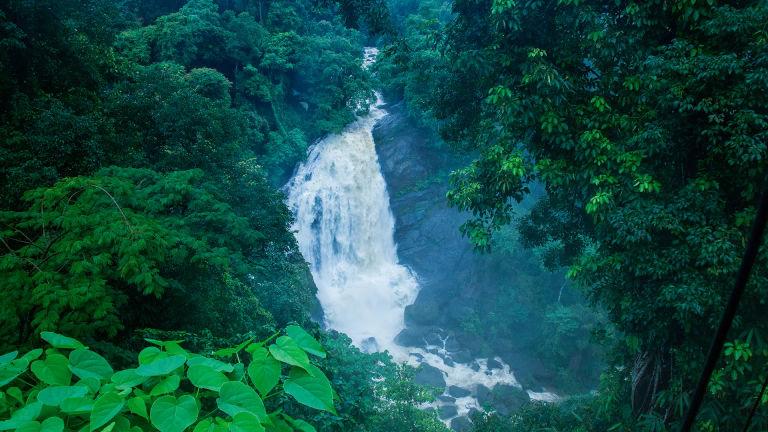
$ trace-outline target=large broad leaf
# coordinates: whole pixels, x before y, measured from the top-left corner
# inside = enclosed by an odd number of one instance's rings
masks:
[[[75,339],[52,332],[42,332],[41,337],[55,348],[64,349],[83,349],[88,348],[79,341]]]
[[[205,365],[195,365],[188,368],[187,375],[191,383],[196,387],[211,390],[218,391],[224,383],[228,382],[229,380],[224,374]]]
[[[265,431],[264,427],[261,425],[260,420],[255,414],[248,412],[241,412],[233,416],[233,419],[230,425],[230,431],[235,432],[261,432]]]
[[[292,430],[294,429],[301,432],[316,432],[316,429],[310,424],[303,420],[299,419],[295,419],[283,413],[281,415],[292,428]]]
[[[287,335],[292,339],[304,350],[309,353],[322,358],[326,358],[326,353],[321,344],[302,328],[296,325],[292,325],[285,328],[285,330]]]
[[[0,358],[0,367],[10,363],[14,360],[15,360],[18,355],[18,351],[14,351],[1,355]]]
[[[162,380],[154,386],[150,392],[150,396],[157,396],[165,394],[174,392],[179,387],[181,379],[178,375],[170,375]]]
[[[287,336],[283,336],[278,338],[274,344],[270,345],[269,350],[275,359],[287,364],[300,367],[308,371],[310,364],[306,352],[298,346],[294,340]]]
[[[228,373],[234,371],[234,366],[228,363],[202,356],[198,356],[187,359],[188,366],[204,365],[209,367],[217,371],[222,372]]]
[[[71,352],[69,357],[70,365],[70,370],[77,376],[81,378],[88,378],[109,379],[114,372],[112,368],[105,358],[94,352],[82,349],[78,349]]]
[[[122,389],[130,388],[135,387],[142,384],[147,381],[149,377],[142,376],[137,374],[135,369],[128,369],[120,371],[114,373],[111,378],[111,381],[116,384],[117,388]]]
[[[125,403],[125,399],[121,396],[114,392],[108,392],[101,395],[94,403],[90,416],[90,430],[93,431],[108,423],[111,420],[121,411]]]
[[[93,409],[94,401],[89,398],[83,397],[76,398],[69,398],[62,401],[60,407],[62,411],[68,414],[80,414],[89,413]]]
[[[249,412],[256,415],[265,422],[269,422],[263,402],[254,389],[240,382],[229,382],[222,385],[220,392],[220,396],[217,400],[217,404],[219,409],[233,417],[240,412]]]
[[[199,409],[195,400],[192,396],[185,395],[178,398],[168,395],[159,398],[153,403],[150,413],[150,419],[152,424],[161,432],[181,432],[196,421],[199,413]]]
[[[228,357],[234,355],[238,353],[242,350],[249,344],[250,344],[254,337],[251,337],[235,347],[221,349],[215,352],[214,355],[222,357]]]
[[[16,429],[25,423],[36,420],[40,414],[43,407],[43,404],[39,402],[33,402],[14,412],[9,420],[0,421],[0,431]]]
[[[61,418],[57,417],[50,417],[41,422],[40,432],[62,432],[64,429],[64,422]]]
[[[197,424],[193,430],[193,432],[229,432],[229,427],[225,424],[213,423],[210,419],[204,419]]]
[[[46,405],[53,406],[58,406],[66,399],[83,397],[87,394],[88,390],[85,386],[52,386],[42,389],[37,396],[37,400]]]
[[[40,422],[36,421],[29,421],[19,425],[17,429],[16,427],[16,432],[40,432],[42,426]]]
[[[1,387],[13,381],[22,374],[27,371],[27,367],[29,366],[29,362],[24,359],[17,359],[19,360],[14,360],[0,367],[0,387]]]
[[[53,385],[60,385],[65,386],[70,384],[72,374],[69,368],[69,360],[61,354],[50,354],[43,360],[38,360],[32,363],[31,368],[34,375],[41,381],[46,384]]]
[[[133,397],[127,401],[127,406],[130,412],[140,416],[145,419],[149,419],[146,403],[142,398],[138,397]]]
[[[263,398],[278,384],[281,372],[281,364],[271,356],[265,348],[259,347],[252,351],[252,360],[248,367],[248,375],[256,388],[261,394]]]
[[[158,359],[168,357],[168,354],[162,351],[156,347],[147,347],[140,352],[138,356],[139,365],[143,365],[151,363]]]
[[[285,380],[283,387],[285,392],[295,398],[298,402],[310,407],[331,412],[336,413],[333,403],[333,391],[329,381],[322,372],[314,366],[310,366],[312,374],[311,375],[304,370],[297,368],[292,368],[289,374],[289,378]]]
[[[163,358],[158,358],[147,364],[143,364],[136,369],[136,374],[143,376],[154,376],[167,375],[183,365],[186,361],[186,357],[182,355],[175,355]]]

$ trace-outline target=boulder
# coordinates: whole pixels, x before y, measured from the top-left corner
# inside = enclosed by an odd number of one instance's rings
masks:
[[[490,408],[496,411],[500,414],[506,416],[518,410],[525,404],[529,402],[530,398],[526,391],[516,386],[498,384],[491,390],[484,386],[479,385],[476,391],[476,397],[480,406]]]
[[[445,420],[455,417],[458,413],[457,407],[453,404],[448,405],[442,405],[438,407],[438,414],[440,419]]]
[[[482,408],[491,403],[491,390],[487,387],[481,384],[477,386],[475,394],[479,404]]]
[[[409,347],[423,347],[425,342],[424,341],[425,337],[429,332],[429,328],[418,326],[412,326],[404,329],[396,336],[395,341],[398,345]]]
[[[456,398],[466,397],[467,396],[471,395],[471,391],[454,385],[449,387],[448,388],[448,394]]]
[[[470,432],[474,430],[473,425],[471,421],[467,417],[461,416],[462,417],[457,417],[451,420],[450,424],[450,428],[454,431],[459,432]]]
[[[457,351],[450,354],[451,359],[455,362],[460,363],[468,363],[472,362],[473,358],[470,352],[466,350],[459,350],[461,351]]]
[[[448,403],[455,403],[456,399],[455,398],[448,395],[441,395],[436,398],[440,401]]]
[[[489,370],[496,369],[503,369],[503,365],[498,361],[495,359],[489,359],[487,362],[487,367]]]
[[[419,368],[414,377],[414,382],[419,385],[436,388],[442,390],[446,387],[446,382],[442,372],[438,369],[427,364],[422,364]]]
[[[510,385],[496,385],[492,391],[492,401],[491,403],[494,409],[501,414],[506,416],[518,410],[531,400],[527,392],[518,387]]]

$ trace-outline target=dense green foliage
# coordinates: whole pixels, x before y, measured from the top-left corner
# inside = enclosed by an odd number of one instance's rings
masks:
[[[54,328],[77,337],[96,338],[114,337],[119,330],[147,327],[193,331],[209,330],[218,335],[242,334],[268,324],[285,323],[306,314],[306,305],[311,304],[311,293],[304,288],[309,283],[285,226],[287,215],[259,212],[244,214],[229,206],[212,185],[204,183],[202,170],[178,171],[163,175],[147,169],[110,168],[101,170],[93,177],[79,177],[62,180],[53,187],[33,190],[24,196],[30,207],[24,211],[0,213],[0,219],[6,228],[3,240],[13,252],[0,257],[0,265],[8,287],[0,301],[3,321],[11,324],[2,328],[2,343],[6,346],[22,343],[42,330]],[[261,176],[254,174],[250,190],[278,209],[281,197],[267,185]]]
[[[50,332],[42,332],[41,337],[52,346],[45,350],[35,349],[19,357],[16,351],[0,356],[0,413],[11,418],[0,422],[0,430],[43,431],[98,430],[180,432],[188,428],[198,431],[315,431],[314,427],[303,420],[294,418],[282,409],[288,397],[305,406],[334,413],[333,390],[324,373],[310,362],[310,356],[325,358],[326,354],[321,345],[300,327],[289,326],[282,337],[277,333],[262,342],[246,341],[235,347],[218,350],[210,357],[188,352],[180,346],[180,341],[147,340],[155,346],[144,348],[138,355],[138,365],[134,368],[115,371],[107,360],[75,339]]]
[[[53,348],[35,349],[18,359],[15,351],[0,358],[0,429],[29,430],[228,430],[324,431],[445,430],[432,411],[417,408],[434,397],[411,382],[412,369],[395,365],[387,355],[361,354],[344,336],[319,333],[331,356],[308,334],[293,324],[281,335],[275,330],[294,322],[307,326],[316,308],[315,287],[290,229],[291,216],[278,189],[313,139],[342,129],[368,106],[373,94],[370,73],[361,69],[363,29],[369,37],[390,27],[384,2],[236,1],[67,1],[9,2],[0,6],[0,270],[3,296],[0,305],[0,352],[37,347],[40,331]],[[183,339],[204,357],[158,339]],[[75,340],[49,333],[53,330],[76,337],[102,352],[108,361]],[[212,346],[245,339],[238,347],[212,352]],[[143,349],[142,335],[157,346]],[[330,382],[315,364],[327,371]]]
[[[764,25],[768,12],[764,2],[720,1],[465,1],[453,2],[454,17],[432,44],[427,37],[406,37],[391,49],[390,59],[405,75],[400,82],[418,81],[423,70],[444,70],[428,93],[394,82],[416,106],[426,104],[447,140],[478,151],[477,161],[454,173],[450,202],[475,216],[461,230],[483,251],[493,246],[495,231],[512,221],[511,202],[527,194],[527,183],[534,178],[545,183],[548,194],[519,226],[528,246],[549,247],[548,262],[552,267],[569,266],[569,277],[597,307],[605,309],[619,333],[613,344],[596,415],[618,430],[673,430],[683,414],[737,270],[766,170],[765,137],[768,63]],[[743,427],[743,418],[768,370],[765,311],[768,253],[762,253],[698,422],[701,430],[735,430]],[[764,407],[753,424],[757,431],[768,421]],[[569,425],[578,427],[580,417],[574,415]]]
[[[331,11],[300,2],[219,5],[209,0],[193,0],[173,10],[95,0],[87,2],[9,2],[0,11],[3,115],[0,119],[0,203],[9,212],[3,213],[2,279],[8,283],[8,296],[4,297],[2,345],[23,344],[41,330],[60,330],[78,337],[114,337],[121,328],[128,332],[143,327],[198,331],[205,328],[222,337],[307,320],[314,305],[314,286],[289,230],[290,216],[280,196],[266,181],[280,182],[296,160],[303,156],[308,140],[344,126],[371,96],[368,74],[360,68],[361,35],[344,27]],[[159,312],[171,304],[190,313],[168,315]],[[206,307],[202,302],[211,295],[223,299],[214,307]],[[112,164],[142,170],[104,169]]]

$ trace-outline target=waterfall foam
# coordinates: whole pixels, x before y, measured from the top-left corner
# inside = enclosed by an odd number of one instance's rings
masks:
[[[325,326],[347,334],[356,346],[365,351],[389,351],[395,360],[417,366],[424,363],[441,370],[448,387],[454,385],[473,391],[480,385],[491,388],[498,383],[520,387],[509,366],[497,358],[502,368],[488,368],[487,359],[477,359],[474,366],[450,361],[451,354],[444,340],[442,346],[427,346],[423,349],[402,347],[395,343],[395,337],[405,328],[404,309],[415,300],[419,288],[416,276],[407,268],[399,263],[394,238],[395,221],[390,208],[388,191],[379,164],[372,133],[375,123],[387,114],[379,97],[367,114],[347,126],[343,132],[323,138],[309,150],[307,161],[299,166],[295,174],[286,186],[288,205],[295,215],[294,230],[301,252],[308,262],[318,290],[318,298],[325,314]],[[455,402],[459,415],[466,415],[470,409],[480,407],[475,397],[460,397]],[[376,48],[366,48],[363,68],[375,61]],[[549,393],[528,392],[533,398],[550,400],[557,397]]]

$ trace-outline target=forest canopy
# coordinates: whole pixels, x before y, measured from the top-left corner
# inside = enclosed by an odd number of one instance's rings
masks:
[[[437,393],[414,383],[414,370],[383,353],[362,353],[346,335],[322,328],[317,288],[292,232],[293,217],[280,190],[314,141],[343,129],[366,111],[380,92],[389,104],[401,104],[418,127],[435,134],[433,150],[464,164],[450,174],[447,202],[470,217],[459,229],[479,254],[494,253],[494,265],[518,263],[567,277],[554,304],[548,298],[553,284],[509,277],[471,311],[450,318],[485,351],[512,338],[521,322],[532,328],[524,344],[557,371],[560,388],[573,393],[556,403],[527,402],[514,412],[474,411],[466,431],[679,431],[740,266],[768,169],[768,4],[755,0],[149,0],[8,0],[0,9],[0,430],[44,431],[82,430],[239,431],[447,431],[432,405]],[[768,250],[761,248],[693,430],[707,431],[768,430]],[[361,68],[364,45],[379,47],[381,54],[373,68]],[[518,244],[535,252],[519,257]]]

